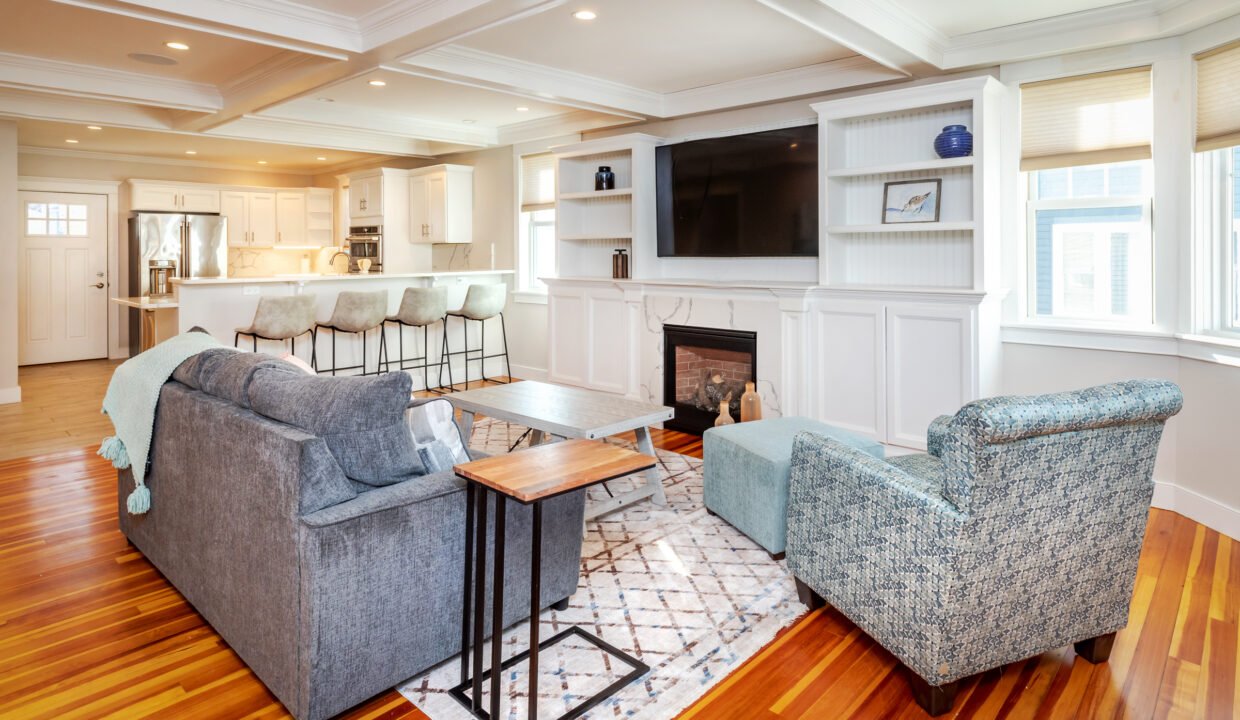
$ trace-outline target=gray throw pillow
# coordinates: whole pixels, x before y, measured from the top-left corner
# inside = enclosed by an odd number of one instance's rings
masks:
[[[404,372],[365,377],[325,377],[309,376],[299,371],[286,372],[281,369],[266,368],[257,371],[249,387],[249,402],[252,409],[263,416],[298,427],[322,438],[346,475],[351,479],[372,486],[385,486],[426,473],[404,420],[404,412],[411,392],[411,377]]]
[[[250,384],[258,370],[269,369],[285,372],[300,372],[295,366],[283,360],[267,354],[242,352],[229,348],[213,348],[199,353],[186,360],[174,370],[172,378],[192,388],[229,401],[242,407],[249,407],[248,393]]]

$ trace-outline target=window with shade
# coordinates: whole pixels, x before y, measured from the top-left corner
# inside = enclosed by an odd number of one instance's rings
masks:
[[[554,156],[548,153],[520,157],[520,209],[518,233],[518,281],[520,290],[534,292],[545,292],[546,286],[540,278],[556,276],[555,231],[555,195],[556,181]]]
[[[1204,331],[1240,332],[1240,182],[1240,99],[1240,43],[1233,43],[1195,55],[1196,87],[1196,127],[1194,168],[1195,242],[1206,265],[1199,279],[1202,310],[1200,322]]]
[[[1021,87],[1022,154],[1021,167],[1027,178],[1028,315],[1037,319],[1096,322],[1125,325],[1147,325],[1153,322],[1153,254],[1151,208],[1153,170],[1151,160],[1152,113],[1149,66],[1027,84]]]

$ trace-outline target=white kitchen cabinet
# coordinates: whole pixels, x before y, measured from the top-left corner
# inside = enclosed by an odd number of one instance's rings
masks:
[[[220,211],[221,194],[217,189],[180,185],[152,183],[140,181],[131,181],[131,194],[130,205],[133,211],[215,213]]]
[[[236,247],[271,247],[277,244],[277,227],[276,193],[271,192],[221,191],[221,214],[228,219],[228,245]]]
[[[383,215],[383,172],[351,176],[349,188],[350,215],[351,219],[362,218],[375,218]],[[350,224],[362,224],[352,220]]]
[[[410,197],[409,204],[410,216],[411,242],[431,244],[461,244],[473,242],[473,168],[469,166],[451,165],[439,165],[410,171]]]
[[[276,245],[303,246],[307,244],[306,238],[307,220],[307,196],[305,192],[295,191],[276,192]]]

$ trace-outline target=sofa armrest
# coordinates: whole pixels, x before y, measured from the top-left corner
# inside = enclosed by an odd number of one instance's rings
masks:
[[[932,456],[942,458],[942,451],[947,435],[949,429],[949,425],[954,418],[952,415],[940,415],[933,420],[928,427],[927,434],[927,453]]]
[[[301,521],[307,526],[315,528],[345,523],[373,513],[428,501],[445,495],[464,490],[466,482],[451,471],[444,471],[377,488],[359,495],[351,500],[302,516]]]

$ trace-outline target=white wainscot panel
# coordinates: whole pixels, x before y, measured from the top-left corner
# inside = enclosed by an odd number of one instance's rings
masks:
[[[817,373],[814,383],[819,389],[815,414],[823,422],[876,439],[883,439],[885,434],[885,404],[883,379],[885,370],[884,335],[884,308],[881,302],[826,301],[818,304],[813,312],[817,345],[817,361],[811,372]]]
[[[888,387],[892,397],[888,413],[888,441],[894,444],[924,450],[927,426],[937,415],[954,413],[973,397],[973,376],[974,315],[971,309],[958,306],[908,303],[892,303],[887,306],[886,326],[888,354]]]
[[[590,290],[585,298],[589,332],[587,374],[588,386],[606,392],[627,393],[629,343],[637,341],[629,339],[626,307],[622,292],[618,290]]]
[[[584,293],[577,289],[557,290],[549,294],[548,339],[550,346],[548,375],[551,381],[586,386],[587,348],[587,328]]]

